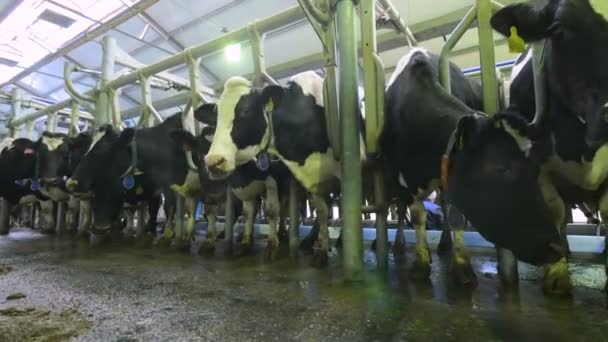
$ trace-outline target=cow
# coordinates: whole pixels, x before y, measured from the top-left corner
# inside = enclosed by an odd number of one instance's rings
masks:
[[[70,137],[64,134],[60,133],[43,132],[40,138],[35,145],[36,155],[36,167],[38,171],[37,177],[34,181],[39,182],[41,191],[46,196],[57,202],[67,202],[66,223],[66,231],[75,231],[79,221],[79,210],[81,206],[81,201],[67,191],[65,182],[73,173],[76,167],[90,146],[92,139],[89,133],[81,133],[74,137]],[[90,211],[83,210],[83,221],[84,225],[80,226],[79,233],[84,234],[88,229],[87,225],[90,220]],[[85,202],[82,206],[83,209],[89,208]]]
[[[2,197],[11,205],[32,203],[34,201],[39,200],[41,205],[41,210],[45,220],[45,228],[41,230],[44,233],[53,233],[55,228],[54,204],[52,200],[40,193],[38,189],[32,189],[29,183],[25,181],[34,177],[36,160],[35,142],[26,138],[5,138],[0,145],[0,197]]]
[[[541,72],[547,82],[541,86],[546,95],[546,110],[538,115],[536,123],[528,128],[528,123],[536,116],[535,95],[533,91],[533,68],[530,56],[521,60],[517,76],[512,84],[511,105],[505,114],[493,120],[508,123],[510,128],[503,124],[503,129],[471,122],[464,124],[459,136],[464,137],[465,145],[477,146],[477,154],[469,154],[468,161],[479,166],[480,152],[502,148],[502,153],[493,158],[497,167],[492,171],[502,173],[509,182],[487,186],[485,190],[505,199],[505,203],[521,200],[525,202],[493,208],[472,199],[481,189],[464,188],[451,190],[454,199],[476,226],[475,220],[482,221],[484,215],[491,216],[498,213],[505,219],[504,224],[489,223],[486,227],[494,232],[494,241],[511,249],[521,259],[549,264],[543,282],[543,289],[546,293],[560,295],[569,294],[572,288],[568,269],[566,235],[566,203],[597,203],[603,220],[608,220],[608,195],[606,188],[608,173],[608,71],[605,67],[604,59],[608,50],[608,7],[605,1],[587,0],[551,0],[540,3],[524,3],[508,6],[495,13],[491,20],[492,27],[503,35],[516,33],[528,42],[545,41],[539,45],[544,48]],[[516,140],[510,146],[499,146],[496,139],[507,132]],[[536,222],[535,226],[524,225],[527,231],[513,223],[523,217],[531,222]],[[479,212],[480,207],[486,212],[474,218],[472,212]],[[522,157],[529,163],[522,167]]]
[[[239,253],[243,254],[249,251],[253,244],[253,230],[259,196],[264,195],[265,213],[269,226],[269,237],[265,255],[266,260],[272,261],[278,257],[280,241],[279,237],[286,238],[286,234],[283,217],[287,211],[285,199],[288,199],[289,172],[283,163],[276,161],[270,161],[266,169],[252,161],[236,167],[234,171],[228,178],[217,180],[211,179],[205,163],[204,157],[209,151],[212,139],[215,133],[215,126],[206,126],[199,137],[195,137],[186,130],[175,131],[172,135],[176,143],[192,154],[193,162],[197,166],[202,192],[202,196],[209,222],[206,236],[201,249],[208,252],[214,249],[216,235],[215,216],[217,212],[217,201],[225,198],[226,186],[230,185],[236,198],[243,203],[243,212],[245,224],[245,230],[240,243]],[[208,112],[216,104],[205,104],[194,113],[197,120],[201,116],[209,118]]]
[[[144,200],[148,203],[149,219],[145,230],[155,236],[157,215],[160,207],[161,194],[164,198],[167,221],[161,241],[170,241],[174,236],[173,223],[176,195],[170,187],[175,184],[183,184],[186,178],[188,166],[185,156],[181,148],[172,142],[170,134],[173,130],[188,127],[194,127],[194,122],[180,112],[171,116],[155,127],[139,129],[129,128],[119,132],[110,125],[101,126],[95,135],[91,146],[67,183],[69,191],[81,194],[93,194],[92,207],[95,220],[94,225],[94,234],[101,235],[108,232],[118,217],[122,205],[125,201],[134,202]],[[188,208],[193,217],[195,208]],[[192,228],[188,230],[188,235],[193,235]]]
[[[423,48],[414,48],[401,58],[395,71],[387,84],[385,107],[386,123],[380,139],[381,152],[385,165],[391,198],[397,197],[401,201],[398,217],[405,215],[405,206],[409,207],[412,223],[416,233],[416,258],[413,265],[411,275],[416,278],[427,278],[430,274],[431,255],[426,241],[426,213],[423,201],[434,191],[440,187],[442,158],[451,136],[459,121],[464,117],[475,118],[482,106],[480,85],[466,78],[460,69],[453,64],[449,65],[453,95],[446,92],[439,83],[438,70],[438,57]],[[464,244],[464,222],[454,222],[457,217],[455,207],[447,218],[455,224],[455,241],[453,251],[453,260],[457,278],[465,284],[476,284],[476,278],[471,266]]]
[[[253,88],[251,82],[241,77],[234,77],[227,80],[222,94],[216,106],[208,106],[206,111],[201,111],[199,119],[203,122],[212,124],[217,117],[216,131],[209,151],[204,160],[212,179],[226,178],[240,166],[255,160],[262,163],[271,155],[285,164],[293,176],[311,196],[311,204],[317,211],[319,226],[318,248],[314,250],[313,263],[318,266],[327,265],[329,246],[328,219],[328,207],[324,197],[330,193],[339,191],[340,164],[335,158],[330,144],[325,117],[323,94],[323,79],[313,71],[308,71],[293,76],[286,86],[270,85],[260,89]]]

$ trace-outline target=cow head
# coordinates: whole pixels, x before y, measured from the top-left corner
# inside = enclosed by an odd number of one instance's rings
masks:
[[[36,168],[38,169],[38,180],[43,187],[58,187],[62,181],[63,177],[67,174],[67,160],[69,155],[68,136],[64,134],[58,133],[44,132],[36,144],[36,148],[38,155]]]
[[[204,105],[196,111],[195,116],[198,120],[209,125],[217,126],[209,152],[204,159],[212,178],[219,179],[227,177],[238,166],[254,160],[259,153],[265,149],[270,142],[270,134],[267,122],[267,109],[271,106],[277,106],[281,96],[283,88],[279,86],[268,86],[262,90],[252,89],[250,82],[240,77],[230,78],[226,83],[223,94],[216,105]]]
[[[15,181],[30,178],[34,175],[34,169],[36,161],[36,147],[34,142],[28,139],[22,138],[16,139],[6,138],[0,146],[0,181],[14,184]]]
[[[545,56],[545,62],[549,89],[554,96],[553,100],[558,102],[586,123],[586,141],[593,148],[608,141],[608,70],[605,66],[605,57],[608,53],[608,3],[604,0],[549,0],[540,5],[529,3],[521,3],[508,6],[498,11],[492,18],[491,23],[494,29],[506,36],[510,36],[512,28],[516,28],[518,33],[527,43],[547,39],[552,43]]]
[[[449,161],[448,194],[449,198],[464,214],[484,237],[498,246],[509,249],[521,260],[536,264],[557,260],[561,255],[559,235],[544,200],[539,183],[540,166],[529,157],[531,145],[526,135],[527,122],[524,118],[508,114],[498,114],[491,118],[477,118],[468,116],[461,119],[454,134],[453,144],[448,150]]]

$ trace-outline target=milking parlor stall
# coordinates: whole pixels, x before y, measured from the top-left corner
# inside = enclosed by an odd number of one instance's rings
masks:
[[[0,341],[541,341],[602,341],[608,339],[605,222],[608,218],[608,75],[604,61],[608,36],[608,4],[601,0],[208,0],[1,0],[0,9]]]

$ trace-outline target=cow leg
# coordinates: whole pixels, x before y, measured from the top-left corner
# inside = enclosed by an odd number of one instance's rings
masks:
[[[412,223],[416,233],[416,258],[413,265],[411,275],[417,279],[428,279],[430,272],[431,256],[426,237],[426,212],[423,203],[420,199],[415,199],[414,203],[410,206],[410,210],[412,221]]]
[[[604,252],[605,264],[605,271],[608,276],[608,190],[602,196],[599,205],[600,214],[601,216],[605,234],[605,248]],[[608,294],[608,279],[605,285],[605,290]]]
[[[166,222],[164,227],[162,236],[159,238],[165,243],[169,243],[173,238],[175,234],[174,229],[175,208],[175,204],[166,204],[165,207],[166,218]]]
[[[326,266],[328,262],[329,242],[328,219],[328,206],[322,195],[316,194],[312,194],[311,199],[311,204],[316,210],[319,227],[318,244],[314,250],[313,261],[313,265],[320,267]]]
[[[450,230],[450,226],[448,218],[450,207],[445,197],[446,195],[442,190],[439,194],[439,198],[443,216],[442,228],[443,228],[439,244],[438,243],[437,253],[441,255],[446,255],[453,247],[454,249]]]
[[[568,263],[565,256],[554,263],[547,266],[545,272],[542,288],[545,293],[555,295],[569,295],[572,289],[571,281],[568,268]],[[562,242],[565,237],[565,231],[561,231],[564,226],[565,216],[565,204],[561,197],[552,183],[548,175],[542,174],[539,178],[542,193],[546,203],[554,219],[556,229],[557,229],[562,237]],[[563,246],[565,251],[567,246]]]
[[[81,218],[80,223],[78,229],[78,235],[81,237],[86,237],[87,234],[89,234],[92,221],[91,201],[87,200],[81,200],[80,203]]]
[[[196,216],[197,199],[192,197],[187,197],[185,200],[185,207],[186,211],[189,216],[186,225],[186,238],[185,236],[186,241],[194,241],[194,230],[196,221],[195,214]]]
[[[129,207],[124,210],[125,214],[126,221],[126,225],[124,229],[123,230],[123,236],[127,238],[131,238],[135,236],[135,225],[134,221],[135,215],[135,207]]]
[[[289,194],[287,193],[279,196],[280,206],[279,213],[278,234],[279,242],[284,244],[289,243],[289,235],[287,229],[287,214],[289,211]]]
[[[78,219],[80,202],[76,197],[70,196],[67,209],[66,216],[66,227],[67,231],[72,232],[76,230],[78,225]]]
[[[243,200],[243,215],[245,223],[244,232],[241,240],[238,254],[243,255],[248,253],[252,250],[253,242],[254,225],[257,209],[257,200],[255,199]]]
[[[280,206],[279,201],[278,186],[276,180],[269,176],[266,181],[266,199],[264,208],[269,227],[268,240],[265,255],[265,259],[268,261],[273,261],[277,258],[279,250],[279,241],[277,233],[277,225],[279,217]]]
[[[406,241],[404,233],[406,218],[407,207],[400,200],[397,206],[397,229],[394,243],[393,248],[393,253],[396,255],[404,255],[406,251]]]
[[[161,204],[161,200],[160,196],[156,196],[152,198],[147,202],[148,208],[148,221],[145,230],[153,236],[156,236],[157,230],[157,226],[158,214]]]
[[[454,206],[449,206],[445,220],[451,229],[452,227],[454,231],[454,240],[452,254],[452,269],[458,283],[464,285],[473,287],[477,285],[477,278],[471,265],[469,256],[465,244],[464,237],[464,233],[466,226],[466,220],[463,214]]]
[[[54,204],[52,200],[46,201],[41,201],[41,211],[45,221],[45,228],[40,231],[44,234],[51,234],[55,232],[55,224],[54,208]]]

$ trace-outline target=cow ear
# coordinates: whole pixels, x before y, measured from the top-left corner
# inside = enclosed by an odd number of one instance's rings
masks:
[[[196,143],[196,139],[191,133],[186,130],[180,129],[172,130],[170,134],[172,140],[178,145],[182,147],[186,151],[190,151],[194,148]]]
[[[275,107],[279,105],[282,99],[284,88],[278,85],[271,85],[264,88],[262,92],[262,96],[261,97],[263,102],[262,106],[268,106]]]
[[[204,104],[198,108],[194,111],[194,115],[195,119],[201,122],[211,126],[215,126],[217,121],[217,105],[210,103],[208,104]]]
[[[493,15],[491,19],[491,24],[493,28],[504,36],[508,37],[515,33],[521,37],[525,42],[534,42],[549,37],[555,27],[554,23],[555,11],[557,5],[556,1],[551,1],[543,7],[539,7],[529,3],[520,3],[504,7]]]
[[[462,117],[458,122],[456,130],[454,134],[454,141],[453,150],[460,151],[472,148],[474,145],[474,137],[476,136],[477,128],[477,119],[471,115]]]
[[[136,131],[132,128],[127,128],[121,132],[119,139],[119,143],[125,145],[129,144],[133,139],[135,132]]]

